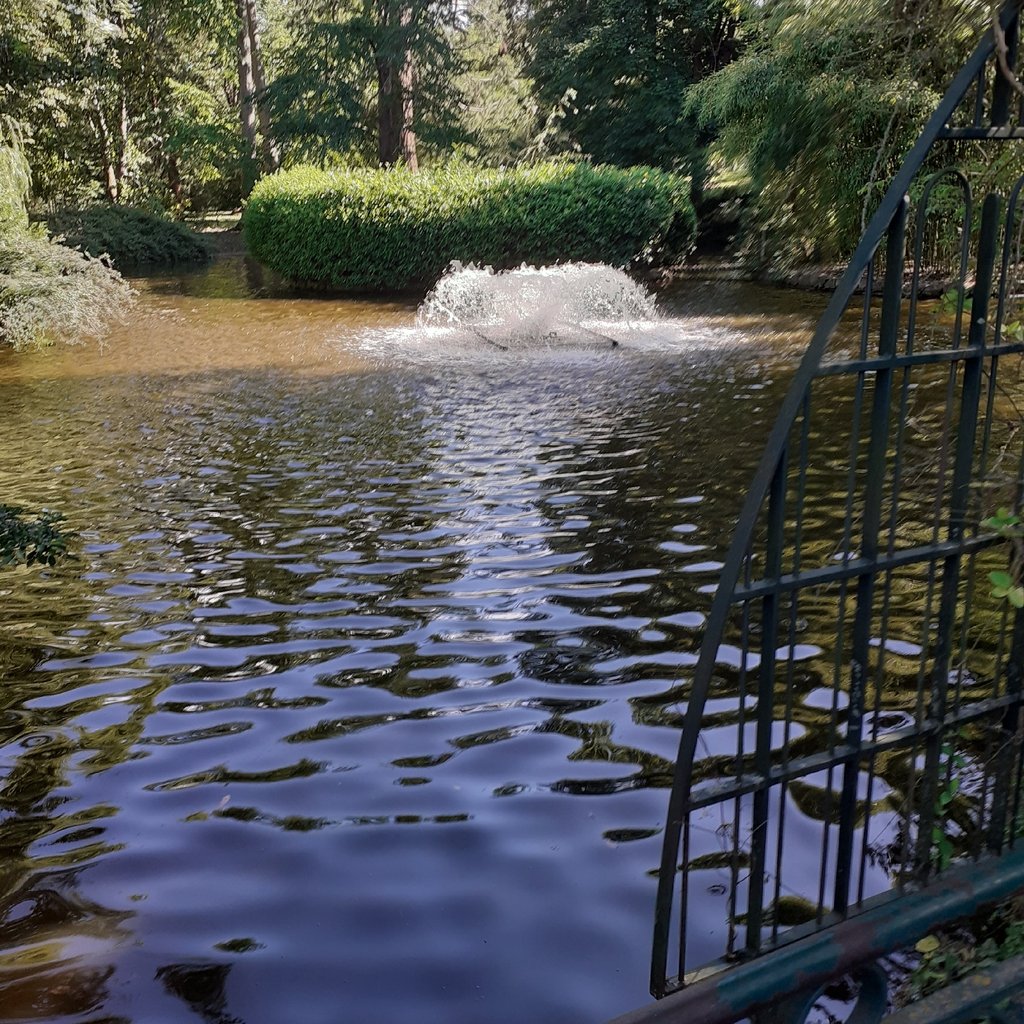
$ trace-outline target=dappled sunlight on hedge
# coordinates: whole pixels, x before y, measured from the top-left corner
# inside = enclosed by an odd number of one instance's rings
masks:
[[[431,284],[455,260],[502,268],[574,261],[625,265],[639,261],[668,262],[686,253],[692,243],[696,224],[685,178],[650,168],[621,169],[583,164],[554,163],[512,170],[484,170],[458,165],[414,175],[402,170],[322,170],[303,166],[265,178],[254,189],[244,216],[245,236],[252,254],[268,267],[293,280],[344,288],[373,290]]]

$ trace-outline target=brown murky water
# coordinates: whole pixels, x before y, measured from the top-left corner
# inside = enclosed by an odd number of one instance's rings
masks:
[[[597,1022],[644,1001],[656,869],[678,709],[660,700],[693,662],[707,601],[746,481],[819,303],[816,298],[729,285],[687,284],[661,300],[689,326],[680,342],[650,350],[497,352],[415,345],[414,303],[302,298],[276,293],[240,261],[226,260],[201,273],[143,281],[132,320],[99,347],[0,356],[3,427],[2,500],[63,510],[78,533],[77,559],[51,570],[6,572],[0,582],[0,1020],[377,1024]]]

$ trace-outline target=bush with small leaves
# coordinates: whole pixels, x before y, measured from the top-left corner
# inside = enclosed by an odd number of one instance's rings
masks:
[[[106,204],[79,210],[64,210],[50,218],[48,225],[51,231],[62,238],[63,244],[95,257],[108,257],[112,265],[120,269],[143,266],[173,265],[208,261],[211,255],[211,248],[203,238],[183,225],[161,216],[129,207]]]
[[[338,169],[326,171],[303,165],[259,181],[249,200],[243,220],[248,248],[259,261],[290,280],[350,290],[383,290],[429,286],[454,261],[506,269],[524,264],[541,265],[572,261],[625,265],[641,262],[669,263],[682,257],[691,248],[697,224],[685,179],[647,167],[623,169],[583,164],[552,163],[506,170],[486,170],[458,164],[415,175],[405,170]]]

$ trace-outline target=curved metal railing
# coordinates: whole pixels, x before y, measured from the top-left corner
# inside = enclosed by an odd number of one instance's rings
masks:
[[[995,37],[989,33],[956,77],[892,182],[836,288],[783,402],[742,508],[715,595],[686,704],[659,874],[651,989],[660,998],[718,971],[812,937],[894,898],[1014,851],[1020,815],[1024,614],[1008,598],[1020,569],[1012,519],[999,528],[984,525],[1000,506],[1018,507],[1024,475],[1015,388],[1024,350],[1024,323],[1016,318],[1024,178],[1003,198],[993,189],[976,205],[969,179],[960,169],[918,178],[946,148],[1024,139],[1024,111],[1017,90],[998,66]],[[930,272],[927,239],[940,227],[951,244],[954,279],[939,302],[921,303]],[[1011,68],[1016,59],[1020,3],[1010,2],[999,15]],[[847,410],[845,436],[823,429],[819,409]],[[1010,587],[1000,575],[1010,554]]]

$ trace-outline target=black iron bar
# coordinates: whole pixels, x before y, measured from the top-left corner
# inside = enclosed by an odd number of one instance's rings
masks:
[[[875,379],[866,470],[867,481],[862,517],[861,558],[872,564],[872,571],[857,577],[856,603],[851,650],[846,730],[847,745],[856,750],[860,749],[868,671],[868,653],[871,636],[883,491],[890,431],[890,409],[893,369],[878,369]],[[888,235],[878,354],[883,358],[895,356],[901,316],[904,252],[909,199],[905,196],[893,218]],[[848,906],[856,815],[857,786],[860,769],[858,759],[848,760],[844,767],[839,808],[839,827],[833,909],[842,914]]]
[[[823,586],[835,582],[853,580],[876,571],[887,571],[916,564],[927,564],[1006,543],[1000,535],[992,533],[895,550],[892,554],[880,554],[873,560],[863,556],[794,574],[784,574],[775,579],[761,579],[734,591],[733,600],[738,603],[762,597],[769,592],[779,594],[791,591]]]
[[[872,741],[865,741],[857,748],[841,745],[829,752],[821,752],[790,760],[785,766],[773,765],[765,776],[745,772],[721,784],[706,784],[696,789],[689,808],[694,811],[750,793],[760,786],[770,787],[821,771],[830,765],[841,766],[863,753],[876,755],[908,747],[923,736],[937,735],[947,728],[960,728],[1013,711],[1020,703],[1019,695],[1014,695],[982,699],[965,707],[957,713],[948,715],[944,721],[927,720],[922,724],[892,730]]]
[[[964,538],[973,473],[986,338],[989,326],[987,318],[999,229],[1001,201],[997,194],[989,194],[983,203],[978,245],[978,258],[968,346],[971,356],[964,360],[960,415],[957,432],[948,523],[948,540],[956,544]],[[929,716],[940,721],[945,717],[948,696],[952,632],[957,611],[962,555],[949,554],[942,562],[939,614],[932,668]],[[935,809],[944,737],[941,733],[926,738],[918,823],[917,858],[922,867],[931,862],[932,834],[936,816]]]
[[[758,692],[755,749],[755,768],[760,777],[765,777],[772,763],[771,737],[774,718],[775,655],[779,620],[778,595],[768,591],[761,600],[761,653],[758,675]],[[767,786],[756,790],[753,796],[746,932],[746,949],[753,953],[759,948],[762,927],[769,798]],[[769,495],[768,528],[766,543],[765,572],[770,577],[779,576],[782,566],[786,495],[788,479],[788,452],[784,451],[777,468]]]
[[[857,373],[867,373],[894,368],[899,368],[958,362],[970,357],[970,353],[962,347],[957,349],[950,349],[921,351],[888,358],[874,358],[866,360],[853,360],[841,363],[828,363],[823,365],[816,376],[825,377]],[[1017,342],[988,346],[985,354],[997,356],[1024,353],[1024,343]]]

